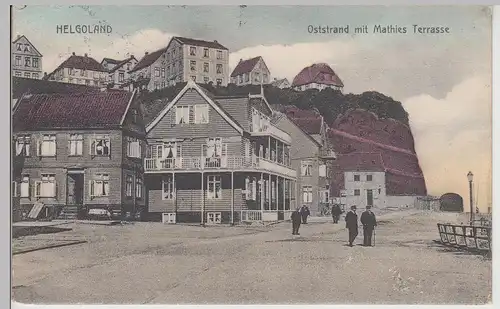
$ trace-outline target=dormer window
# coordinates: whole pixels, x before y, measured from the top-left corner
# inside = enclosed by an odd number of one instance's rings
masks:
[[[132,121],[135,125],[137,123],[138,113],[136,109],[134,109],[131,111],[132,117]]]
[[[192,56],[196,56],[196,47],[190,47],[190,55]]]
[[[22,44],[21,43],[17,43],[17,51],[22,51]]]
[[[24,51],[25,52],[29,52],[30,51],[30,47],[29,44],[25,44]]]

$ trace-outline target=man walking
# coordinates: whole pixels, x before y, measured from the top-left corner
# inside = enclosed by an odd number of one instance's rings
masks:
[[[365,246],[372,246],[371,242],[373,231],[375,227],[377,224],[375,215],[371,210],[371,206],[369,205],[367,206],[366,207],[366,211],[363,212],[360,220],[363,226],[363,233],[364,237],[363,244]]]
[[[356,213],[356,207],[354,204],[352,207],[351,205],[351,210],[347,213],[345,218],[346,224],[346,228],[348,229],[349,233],[349,246],[352,247],[354,241],[358,234],[358,217]]]
[[[332,212],[333,222],[334,224],[338,224],[339,219],[342,212],[339,204],[334,204],[332,207]]]
[[[300,209],[298,208],[291,214],[292,226],[292,235],[300,235],[299,232],[299,230],[301,222],[301,218]]]
[[[307,224],[307,218],[310,214],[310,212],[309,208],[305,205],[304,204],[300,210],[300,213],[302,218],[302,222],[303,224]]]

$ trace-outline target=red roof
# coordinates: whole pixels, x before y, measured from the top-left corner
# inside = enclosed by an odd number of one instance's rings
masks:
[[[150,66],[152,64],[167,50],[167,46],[163,48],[155,51],[151,53],[145,54],[145,56],[128,72],[131,73],[137,71]]]
[[[13,131],[31,131],[57,129],[82,129],[118,127],[132,97],[133,93],[122,91],[115,91],[109,92],[105,92],[70,94],[39,94],[23,97],[18,103],[13,115]]]
[[[319,64],[314,64],[301,70],[299,74],[293,79],[292,86],[293,87],[314,83],[322,84],[331,85],[342,87],[344,86],[341,80],[331,68],[328,64],[324,63],[317,63]]]
[[[174,39],[178,41],[179,43],[184,44],[196,46],[205,47],[224,50],[228,50],[228,48],[227,48],[216,41],[216,40],[212,41],[208,41],[183,37],[179,37],[177,36],[172,38],[174,41]]]
[[[292,121],[304,131],[308,134],[319,134],[321,133],[322,123],[322,119],[317,117],[318,118],[291,118],[289,117]]]
[[[106,69],[98,62],[93,58],[92,57],[84,56],[79,56],[74,54],[67,59],[67,60],[60,64],[56,70],[54,70],[54,72],[61,68],[65,68],[80,69],[93,71],[106,72]]]
[[[242,75],[242,74],[251,72],[258,62],[262,57],[258,56],[253,58],[245,60],[240,60],[240,61],[233,71],[231,75],[231,77]]]

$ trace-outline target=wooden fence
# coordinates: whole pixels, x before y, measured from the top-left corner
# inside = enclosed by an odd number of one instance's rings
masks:
[[[437,223],[441,241],[444,245],[448,245],[471,250],[478,250],[491,252],[492,242],[491,244],[492,233],[491,235],[492,228],[489,226],[462,225],[444,224]]]

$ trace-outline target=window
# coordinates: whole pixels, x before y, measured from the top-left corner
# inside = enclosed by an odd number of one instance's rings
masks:
[[[143,184],[142,178],[140,177],[136,177],[136,186],[135,188],[136,198],[138,198],[138,199],[142,198]]]
[[[206,63],[205,61],[204,66],[204,70],[203,68],[204,73],[209,73],[209,63]]]
[[[247,200],[257,200],[257,182],[256,178],[252,178],[248,177],[245,180],[245,187],[246,193],[245,195]]]
[[[95,137],[94,137],[91,143],[91,155],[98,156],[109,156],[110,154],[110,139],[108,135],[99,135]]]
[[[26,67],[30,67],[31,65],[31,58],[29,57],[25,57],[25,65]]]
[[[25,79],[26,78],[30,78],[30,73],[26,72],[24,74]]]
[[[209,109],[208,104],[204,104],[202,105],[196,105],[194,106],[195,110],[195,124],[204,124],[209,122]]]
[[[154,84],[154,89],[157,90],[160,88],[160,83],[157,81],[155,81]]]
[[[31,137],[28,135],[21,135],[23,136],[18,136],[16,140],[16,155],[21,156],[30,156],[30,151]]]
[[[191,79],[196,82],[196,76],[191,76]]]
[[[39,144],[38,150],[39,156],[56,156],[56,135],[43,135],[42,139]]]
[[[83,153],[83,135],[79,134],[70,134],[69,145],[69,155],[72,156],[81,156]]]
[[[360,175],[354,175],[354,181],[360,181]]]
[[[250,79],[250,74],[248,73],[244,73],[245,81],[246,82],[248,82]]]
[[[119,73],[119,79],[118,77],[119,82],[123,82],[124,80],[124,73],[122,72]]]
[[[24,198],[28,198],[30,195],[30,179],[29,175],[23,175],[22,178],[22,180],[20,184],[20,197]]]
[[[222,79],[216,79],[216,83],[218,86],[222,85]]]
[[[324,190],[320,192],[320,197],[321,203],[329,203],[329,192],[328,190]]]
[[[264,73],[263,76],[263,83],[267,83],[268,81],[268,75]]]
[[[32,76],[34,79],[39,79],[39,74],[37,73],[33,73]]]
[[[166,72],[167,76],[170,76],[170,66],[167,66]]]
[[[196,47],[190,47],[190,55],[192,56],[196,56]]]
[[[128,197],[132,197],[133,178],[133,177],[129,175],[127,175],[126,178],[126,196]]]
[[[320,165],[319,168],[319,176],[322,177],[326,177],[327,175],[327,170],[326,165],[322,164],[324,165]]]
[[[155,77],[160,77],[160,69],[157,67],[154,68],[155,73]]]
[[[138,111],[136,109],[132,109],[131,111],[132,117],[132,123],[136,124],[138,121]]]
[[[22,51],[22,44],[21,43],[17,43],[17,51]]]
[[[139,140],[136,138],[131,137],[127,137],[127,155],[128,157],[137,158],[141,158],[141,149],[140,140]]]
[[[170,60],[171,56],[170,58],[170,52],[167,52],[167,60]]]
[[[74,75],[74,70],[72,68],[68,68],[68,75]]]
[[[161,86],[161,88],[165,88],[166,86],[166,82],[164,81],[162,81]]]
[[[243,75],[239,75],[238,77],[239,81],[239,83],[243,83]]]
[[[355,189],[354,192],[355,197],[356,196],[360,196],[360,189]]]
[[[174,58],[176,54],[176,52],[175,47],[172,51],[172,58]]]
[[[210,224],[220,224],[221,222],[221,212],[208,212],[207,215],[207,223]]]
[[[16,71],[15,74],[16,77],[21,77],[22,73],[21,75],[21,72]]]
[[[35,192],[35,197],[56,197],[56,187],[55,174],[42,174],[41,181],[37,181],[36,183]]]
[[[211,175],[209,176],[208,177],[208,187],[207,198],[210,199],[219,199],[222,197],[221,180],[221,176]]]
[[[164,78],[165,76],[165,68],[161,68],[161,77]]]
[[[217,74],[221,74],[223,73],[223,69],[222,64],[217,64],[216,67],[216,72]]]
[[[24,50],[24,52],[29,52],[30,51],[30,47],[29,44],[23,44],[25,45]]]
[[[303,194],[303,203],[312,203],[312,186],[303,186],[302,190]]]
[[[38,68],[39,64],[38,58],[33,58],[32,61],[32,65],[34,68]]]
[[[69,83],[73,83],[73,78],[69,77],[68,80]]]
[[[85,80],[85,83],[88,87],[90,84],[90,80]]]
[[[207,84],[209,83],[209,77],[204,77],[204,83]]]
[[[80,76],[86,76],[86,71],[83,69],[81,69],[80,72]]]
[[[372,175],[366,175],[366,180],[368,181],[372,181]]]
[[[15,65],[17,66],[21,66],[21,56],[16,56],[15,59]]]
[[[190,70],[192,71],[196,71],[196,61],[191,60],[190,63]]]
[[[177,106],[176,109],[176,124],[186,124],[190,122],[190,107],[188,106]]]
[[[163,175],[162,182],[163,194],[162,196],[163,200],[171,200],[175,199],[175,189],[172,175],[165,175],[164,177]]]
[[[223,51],[219,50],[217,52],[217,59],[220,60],[222,59],[222,52]]]
[[[204,57],[207,58],[209,57],[209,49],[208,48],[204,48]]]
[[[127,70],[128,72],[131,68],[131,63],[127,63]]]
[[[304,163],[304,160],[301,164],[301,176],[311,176],[312,172],[312,162],[306,161]]]
[[[109,174],[96,174],[94,178],[94,180],[91,180],[90,185],[90,196],[91,198],[96,197],[102,197],[109,196]]]

